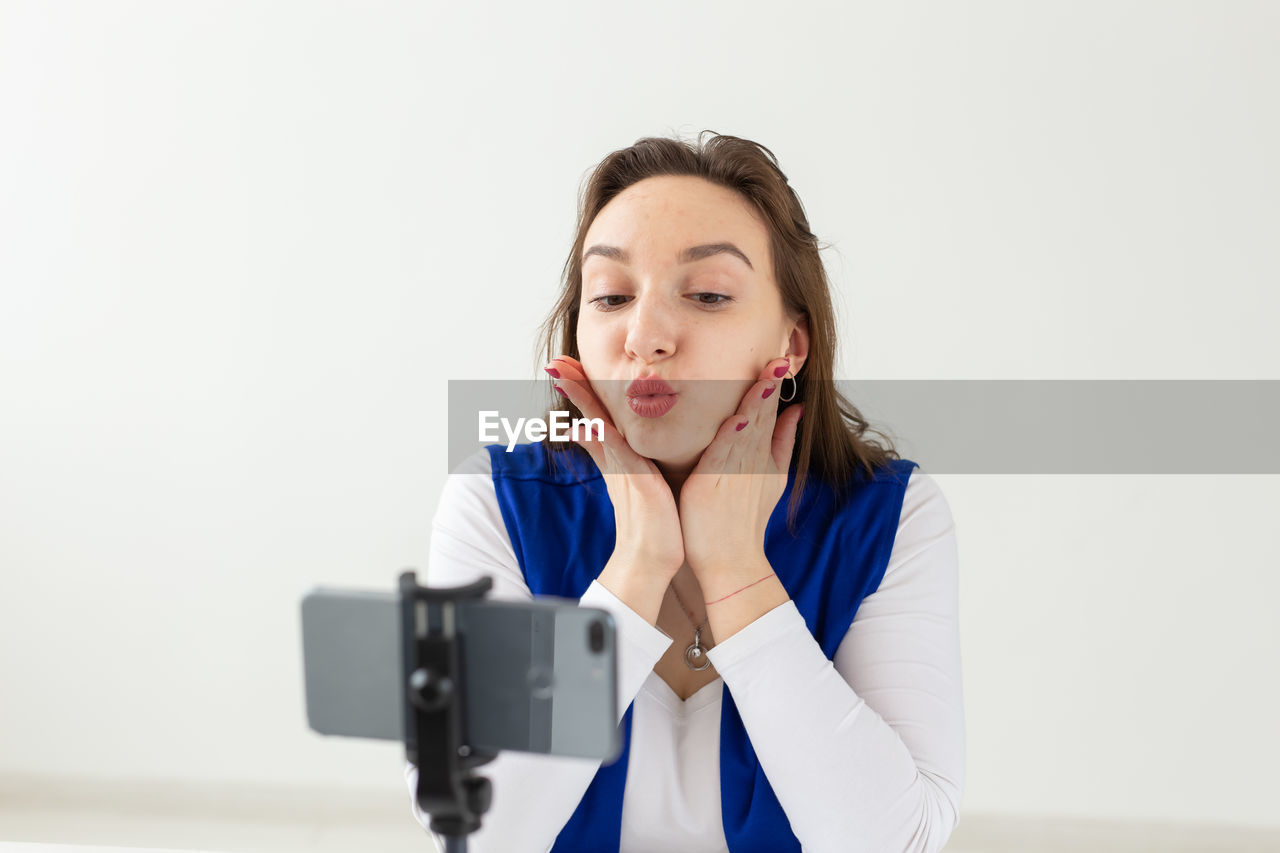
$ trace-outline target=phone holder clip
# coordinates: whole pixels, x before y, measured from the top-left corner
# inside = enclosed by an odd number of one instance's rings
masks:
[[[402,655],[406,700],[403,704],[406,757],[418,770],[416,798],[422,812],[431,815],[430,829],[448,838],[461,839],[480,828],[482,815],[489,809],[493,797],[490,779],[473,775],[472,770],[496,757],[497,753],[477,750],[467,745],[462,649],[463,637],[458,631],[457,603],[486,597],[492,586],[492,579],[486,576],[466,586],[454,588],[431,588],[418,585],[414,570],[405,570],[399,577],[399,588],[403,645]]]

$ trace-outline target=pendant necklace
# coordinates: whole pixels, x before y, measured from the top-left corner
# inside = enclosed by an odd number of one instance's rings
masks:
[[[707,649],[701,643],[701,629],[693,620],[679,595],[676,591],[672,582],[670,586],[671,590],[675,594],[681,608],[695,630],[694,642],[686,650],[684,654],[684,661],[691,670],[698,671],[703,671],[710,667],[711,663],[706,654]],[[708,624],[704,620],[703,628]]]

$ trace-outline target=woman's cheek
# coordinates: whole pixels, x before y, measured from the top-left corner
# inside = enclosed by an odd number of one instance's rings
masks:
[[[718,396],[718,416],[716,420],[717,426],[736,412],[742,405],[744,396],[755,382],[751,381],[726,381],[715,383],[720,390]]]

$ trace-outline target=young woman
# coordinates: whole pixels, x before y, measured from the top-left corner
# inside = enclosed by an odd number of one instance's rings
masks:
[[[623,754],[611,764],[506,752],[479,771],[493,781],[495,802],[470,842],[473,851],[770,851],[937,851],[957,825],[964,778],[965,750],[958,630],[956,537],[950,510],[936,483],[914,463],[867,439],[867,423],[834,386],[835,326],[825,271],[801,204],[768,148],[718,134],[696,143],[649,137],[605,157],[588,178],[560,299],[543,327],[547,372],[573,417],[598,417],[607,425],[599,441],[487,447],[449,478],[434,519],[428,582],[449,587],[491,574],[496,597],[566,596],[613,613],[617,625]],[[410,793],[416,789],[416,768],[405,766]]]

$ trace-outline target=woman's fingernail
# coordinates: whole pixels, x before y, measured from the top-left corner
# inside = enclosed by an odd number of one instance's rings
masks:
[[[558,385],[553,385],[556,391],[561,395],[568,398],[567,393]]]
[[[789,361],[788,364],[780,366],[774,370],[774,374],[776,378],[782,378],[786,374],[789,369]]]
[[[740,431],[747,426],[748,421],[744,421],[736,426],[736,431]]]
[[[767,386],[762,395],[762,399],[767,398],[772,394],[774,390],[774,386]]]
[[[546,372],[554,378],[561,378],[561,375],[559,371],[553,368],[548,367],[544,367],[545,372]]]

